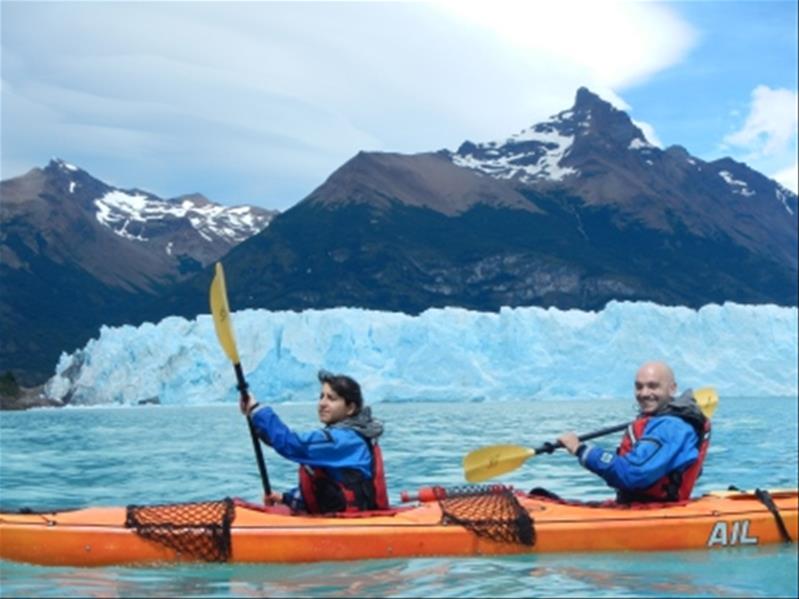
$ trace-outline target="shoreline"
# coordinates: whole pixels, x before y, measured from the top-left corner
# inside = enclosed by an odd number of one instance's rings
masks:
[[[62,407],[66,404],[62,402],[48,397],[44,394],[44,385],[30,388],[20,387],[19,392],[13,395],[5,394],[0,394],[0,411],[21,411],[33,408],[46,407]]]

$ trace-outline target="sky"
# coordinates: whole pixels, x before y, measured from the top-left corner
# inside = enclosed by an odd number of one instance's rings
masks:
[[[301,200],[359,151],[414,153],[456,148],[464,141],[482,142],[503,139],[572,106],[577,88],[585,86],[628,113],[656,146],[680,145],[704,161],[728,156],[745,163],[797,192],[797,0],[730,0],[673,2],[589,0],[377,2],[153,1],[46,2],[0,0],[1,52],[0,173],[5,181],[57,157],[82,168],[105,182],[124,189],[139,188],[166,198],[197,192],[225,205],[252,204],[284,211]]]

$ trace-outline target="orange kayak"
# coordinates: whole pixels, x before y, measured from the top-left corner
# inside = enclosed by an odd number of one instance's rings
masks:
[[[292,515],[283,507],[264,508],[238,500],[157,506],[102,507],[50,513],[0,513],[0,558],[43,565],[97,566],[185,561],[226,561],[240,563],[278,563],[446,556],[464,556],[554,552],[710,549],[796,541],[799,500],[796,489],[763,492],[728,491],[711,493],[683,504],[628,506],[566,502],[512,492],[464,496],[423,502],[413,506],[366,514],[331,516]]]

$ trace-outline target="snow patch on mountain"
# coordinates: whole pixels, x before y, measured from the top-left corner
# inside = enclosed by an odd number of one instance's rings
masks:
[[[118,235],[127,239],[142,241],[148,240],[140,233],[135,235],[127,231],[131,221],[135,223],[145,223],[147,219],[143,215],[146,204],[146,196],[137,194],[132,195],[121,191],[111,191],[93,203],[97,208],[96,217],[99,222],[113,230]]]
[[[63,170],[75,172],[79,172],[80,170],[78,167],[58,158],[53,158],[52,161],[54,162]]]
[[[574,135],[564,133],[558,125],[566,120],[571,111],[567,111],[555,116],[548,122],[535,125],[501,141],[494,141],[477,144],[464,144],[456,153],[451,156],[453,163],[459,166],[479,171],[499,179],[517,179],[526,184],[538,180],[561,181],[567,177],[579,174],[577,170],[561,164],[562,159],[567,155],[574,142]]]
[[[719,172],[719,176],[732,188],[733,193],[739,194],[748,197],[755,195],[754,191],[750,190],[745,182],[735,179],[729,171],[723,170]]]
[[[633,139],[630,143],[628,147],[629,150],[647,150],[656,149],[656,147],[645,140],[637,137]]]
[[[784,188],[780,186],[778,186],[775,193],[778,200],[782,203],[786,210],[790,215],[794,215],[794,212],[789,205],[789,199],[793,199],[796,204],[796,195]]]
[[[242,206],[229,208],[209,202],[185,198],[180,201],[165,201],[145,193],[114,190],[93,201],[97,209],[96,217],[99,222],[113,230],[116,234],[126,238],[142,241],[148,240],[145,234],[147,224],[159,222],[167,218],[187,219],[198,233],[209,242],[221,238],[232,245],[238,243],[259,232],[268,225],[269,219],[267,215],[256,214],[250,207]],[[129,229],[131,225],[135,226],[137,233],[131,233]]]

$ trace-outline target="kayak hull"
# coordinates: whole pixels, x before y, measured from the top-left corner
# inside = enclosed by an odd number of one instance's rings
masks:
[[[658,507],[600,507],[562,503],[548,499],[517,496],[520,505],[533,519],[534,541],[532,545],[491,540],[454,523],[443,523],[441,506],[436,502],[360,517],[290,515],[285,508],[262,508],[237,504],[230,527],[230,550],[224,561],[239,563],[294,563],[333,560],[492,555],[531,553],[708,549],[777,543],[786,541],[773,513],[751,493],[719,492],[683,504]],[[126,507],[107,507],[41,514],[0,513],[0,558],[49,566],[94,566],[195,561],[201,559],[140,535],[126,526]],[[790,540],[797,538],[799,499],[796,490],[772,491],[772,497]]]

